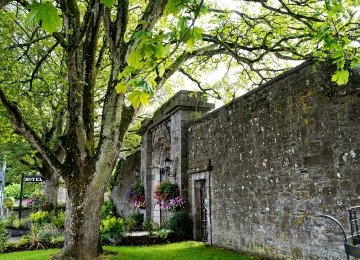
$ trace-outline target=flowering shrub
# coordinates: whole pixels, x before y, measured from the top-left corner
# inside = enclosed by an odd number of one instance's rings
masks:
[[[170,199],[169,203],[168,204],[168,209],[172,211],[178,211],[184,209],[187,203],[187,202],[185,198],[181,196],[177,196],[177,197]]]
[[[146,207],[144,188],[144,187],[140,182],[136,182],[131,186],[129,191],[127,191],[125,195],[128,201],[134,206],[138,208]]]
[[[185,198],[181,197],[179,194],[179,190],[177,185],[172,183],[169,181],[164,181],[159,184],[155,186],[155,190],[153,194],[153,196],[156,201],[160,206],[161,209],[168,210],[175,210],[173,211],[179,210],[184,208],[186,204],[186,202]]]

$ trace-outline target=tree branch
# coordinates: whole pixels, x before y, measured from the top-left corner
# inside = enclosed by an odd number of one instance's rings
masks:
[[[37,63],[34,70],[33,71],[30,80],[30,91],[32,91],[33,81],[37,73],[41,67],[42,65],[45,61],[50,55],[53,50],[58,46],[59,42],[56,42],[47,52]]]
[[[10,49],[26,47],[31,46],[33,44],[45,39],[47,39],[51,37],[51,35],[46,35],[41,37],[40,37],[32,40],[28,42],[24,43],[13,44],[8,47]]]
[[[208,94],[208,95],[217,99],[220,100],[222,99],[220,95],[215,89],[207,88],[203,88],[201,84],[201,82],[196,79],[191,75],[184,70],[184,69],[181,68],[178,70],[192,81],[197,84],[198,88],[203,92]],[[215,94],[210,93],[210,91],[214,93]]]
[[[17,107],[15,103],[8,100],[5,94],[0,87],[0,100],[5,107],[7,111],[11,118],[12,125],[15,132],[25,137],[39,152],[51,167],[58,172],[62,172],[62,166],[57,158],[45,145],[41,139],[29,125],[25,121],[21,113]]]

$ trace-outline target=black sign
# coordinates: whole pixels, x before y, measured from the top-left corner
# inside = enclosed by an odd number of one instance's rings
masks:
[[[24,176],[25,180],[24,178],[25,182],[41,182],[45,180],[44,177],[37,175],[27,175],[29,176]]]

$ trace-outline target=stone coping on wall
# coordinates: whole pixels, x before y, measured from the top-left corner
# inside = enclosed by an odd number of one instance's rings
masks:
[[[191,126],[208,118],[216,115],[222,112],[222,111],[230,109],[234,104],[240,103],[248,98],[252,97],[266,89],[270,88],[272,85],[281,80],[286,78],[291,75],[299,71],[308,66],[310,66],[316,63],[316,61],[308,60],[289,70],[272,79],[256,88],[250,91],[235,99],[231,102],[214,110],[199,118],[188,123],[187,127],[191,127]],[[328,66],[332,66],[334,65],[330,65]]]
[[[143,135],[147,130],[152,128],[169,117],[176,112],[180,110],[190,110],[200,112],[209,111],[215,108],[215,105],[207,102],[207,98],[203,96],[202,92],[187,91],[183,90],[178,92],[171,98],[166,102],[156,111],[151,119],[145,119],[142,123],[141,127],[137,133]]]

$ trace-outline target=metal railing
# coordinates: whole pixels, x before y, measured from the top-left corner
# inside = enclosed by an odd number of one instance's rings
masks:
[[[349,217],[350,233],[351,231],[350,236],[347,236],[343,225],[338,220],[331,216],[322,214],[317,216],[322,217],[323,217],[331,220],[337,224],[342,231],[344,240],[344,244],[345,252],[347,255],[347,259],[349,260],[351,256],[355,258],[356,259],[360,258],[360,234],[359,229],[360,219],[357,217],[360,217],[360,206],[355,206],[357,207],[353,207],[349,208]]]

